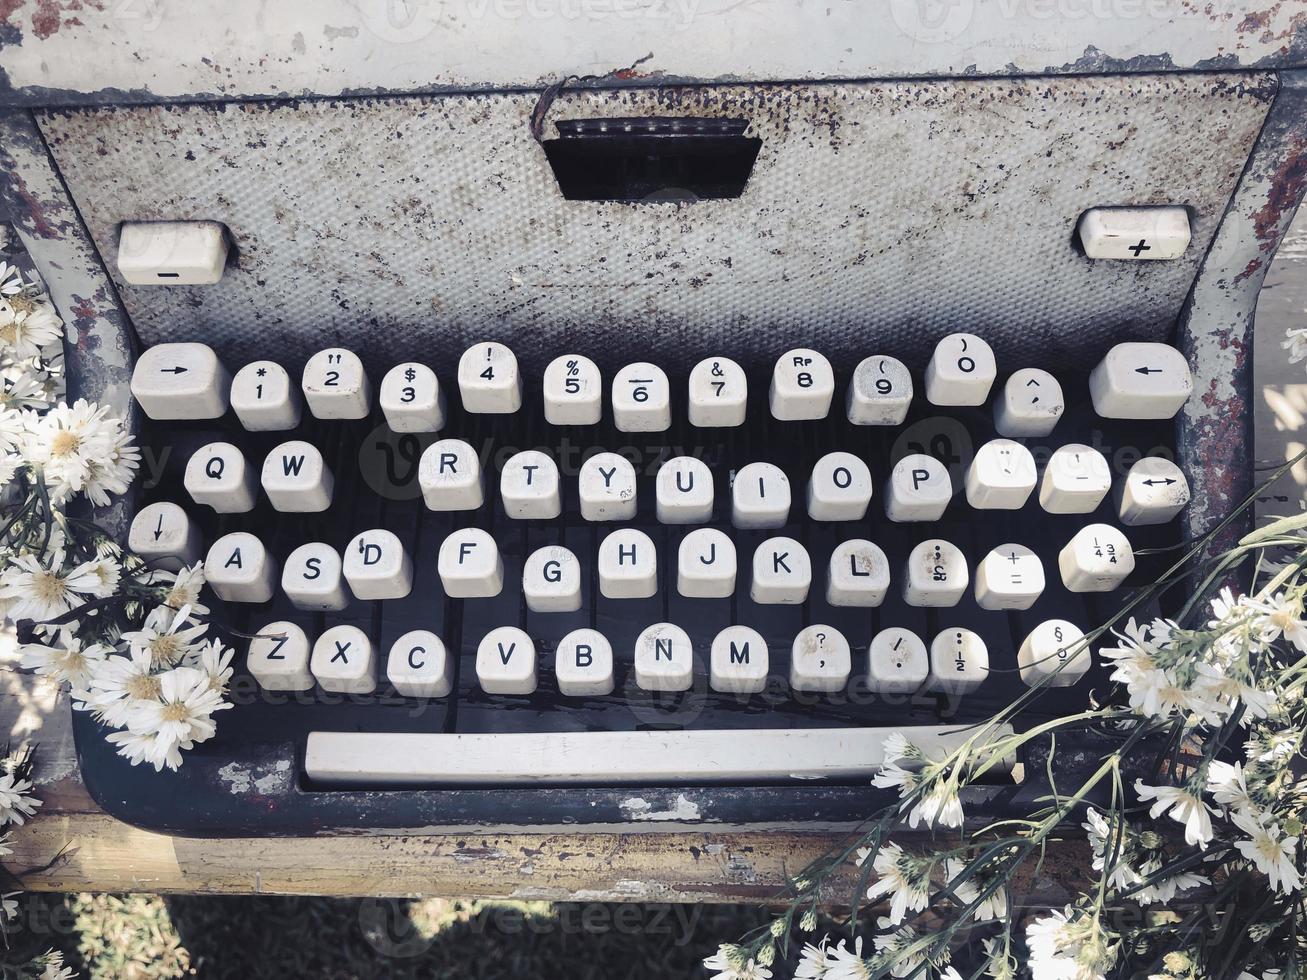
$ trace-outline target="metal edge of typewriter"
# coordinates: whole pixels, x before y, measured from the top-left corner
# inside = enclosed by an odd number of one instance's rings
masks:
[[[231,832],[266,835],[329,834],[345,832],[401,833],[414,828],[501,827],[504,812],[529,813],[534,822],[512,821],[508,826],[562,827],[593,826],[574,815],[584,801],[594,824],[628,830],[674,829],[707,823],[724,828],[757,825],[752,815],[762,798],[776,819],[765,826],[850,827],[891,797],[868,787],[694,787],[677,789],[547,790],[304,792],[298,787],[298,762],[291,746],[269,746],[262,757],[220,767],[199,748],[183,772],[166,777],[129,765],[114,753],[89,715],[74,717],[78,757],[87,791],[112,815],[130,813],[132,823],[149,829],[199,837]],[[1192,361],[1198,393],[1177,420],[1179,443],[1197,503],[1186,517],[1191,534],[1208,530],[1252,485],[1247,409],[1250,404],[1251,330],[1258,289],[1307,183],[1307,74],[1283,72],[1281,86],[1179,319],[1177,340]],[[28,112],[0,114],[0,190],[23,244],[68,325],[70,394],[99,400],[133,422],[137,418],[128,390],[135,340],[117,294]],[[969,811],[980,820],[1000,813],[1025,787],[1009,785],[968,790]],[[189,780],[199,780],[230,804],[231,812],[191,812],[177,805]],[[124,532],[131,501],[125,500],[105,517]],[[1084,761],[1089,754],[1062,742],[1057,763]]]
[[[742,4],[728,0],[675,0],[615,6],[544,0],[423,0],[401,5],[360,4],[346,0],[286,0],[274,6],[257,0],[234,0],[207,11],[202,32],[177,7],[148,0],[119,0],[96,5],[9,4],[0,15],[0,105],[128,104],[542,88],[561,77],[581,78],[581,85],[838,79],[1087,74],[1301,67],[1307,50],[1307,20],[1296,5],[1263,0],[1235,0],[1227,4],[1071,4],[1067,7],[974,0],[938,5],[896,0],[871,17],[861,5]]]

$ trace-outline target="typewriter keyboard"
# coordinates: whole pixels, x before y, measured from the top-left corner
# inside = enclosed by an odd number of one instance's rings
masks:
[[[762,371],[713,355],[673,378],[651,360],[607,371],[582,353],[562,353],[541,372],[524,372],[508,345],[479,342],[457,358],[398,364],[375,379],[354,350],[329,348],[294,366],[264,359],[233,369],[202,343],[164,344],[143,352],[131,388],[144,413],[147,486],[128,533],[131,550],[168,568],[203,561],[216,625],[239,639],[235,701],[214,745],[294,740],[308,786],[558,785],[764,783],[805,778],[864,782],[881,762],[880,743],[890,729],[942,745],[1031,685],[1049,683],[1017,725],[1083,701],[1103,678],[1079,639],[1117,611],[1132,585],[1158,570],[1156,549],[1177,543],[1189,488],[1174,460],[1174,418],[1193,388],[1184,356],[1164,344],[1119,343],[1087,374],[1059,377],[1033,366],[1001,365],[982,337],[957,333],[941,339],[927,365],[874,354],[845,370],[814,350],[791,349]]]

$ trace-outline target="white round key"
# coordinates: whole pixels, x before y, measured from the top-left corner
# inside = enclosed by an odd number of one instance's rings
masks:
[[[947,468],[933,457],[922,454],[911,454],[904,457],[892,470],[885,491],[885,511],[888,519],[897,523],[935,521],[942,516],[952,499],[953,487]]]
[[[465,351],[459,361],[457,375],[464,411],[476,414],[512,414],[521,408],[521,387],[517,359],[511,350],[501,343],[488,342],[474,345]]]
[[[966,476],[965,490],[968,503],[973,509],[1016,510],[1024,506],[1037,482],[1037,471],[1033,455],[1026,447],[1010,439],[994,439],[982,445],[974,456]]]
[[[174,572],[196,563],[201,557],[202,541],[199,528],[178,504],[167,502],[157,502],[140,509],[133,518],[128,535],[128,549],[155,567]]]
[[[1045,576],[1041,560],[1033,550],[1020,544],[1008,543],[991,550],[978,564],[975,579],[974,595],[978,605],[986,610],[1029,609],[1045,589]]]
[[[868,465],[855,455],[845,452],[834,452],[823,456],[814,466],[807,486],[807,509],[809,517],[814,521],[843,522],[862,520],[871,501],[873,490],[872,478]]]
[[[911,552],[906,563],[904,575],[903,598],[908,605],[920,607],[949,607],[957,604],[969,585],[969,574],[965,556],[956,546],[942,539],[930,539],[920,543]]]
[[[832,551],[828,572],[826,598],[828,605],[842,607],[875,607],[881,605],[889,588],[891,576],[887,557],[880,547],[868,540],[855,539],[842,542]]]
[[[516,695],[530,695],[537,688],[537,656],[533,640],[522,630],[515,627],[499,627],[488,633],[478,645],[476,660],[476,674],[482,690],[489,694]]]
[[[1114,346],[1090,374],[1089,389],[1095,410],[1102,418],[1123,419],[1171,419],[1178,413],[1193,392],[1193,384],[1189,366],[1183,354],[1168,345],[1157,343],[1122,343]]]
[[[996,376],[996,363],[993,351],[984,340],[974,334],[956,333],[945,337],[938,342],[926,370],[925,387],[927,400],[935,406],[980,406],[986,401]]]
[[[642,432],[662,432],[671,426],[671,405],[670,386],[666,373],[655,365],[644,361],[624,366],[613,378],[611,399],[615,426],[619,431],[631,433]]]
[[[506,515],[510,518],[528,520],[554,520],[561,514],[561,500],[558,466],[546,453],[535,450],[528,450],[514,455],[506,461],[500,475],[500,493]]]
[[[851,651],[847,640],[840,631],[825,625],[812,625],[802,630],[796,637],[792,645],[789,677],[791,688],[798,692],[841,692],[847,685],[851,670]]]
[[[1064,585],[1069,591],[1078,593],[1095,592],[1109,592],[1115,590],[1134,569],[1135,561],[1132,547],[1122,532],[1113,526],[1104,524],[1092,524],[1081,529],[1059,553],[1059,569]]]
[[[455,439],[446,439],[435,442],[425,450],[419,462],[418,480],[426,507],[437,512],[476,510],[484,504],[484,478],[479,457],[468,443]]]
[[[905,365],[897,359],[886,355],[876,355],[862,360],[855,370],[846,397],[846,412],[849,422],[856,425],[897,426],[903,423],[909,410],[914,392],[911,374]]]
[[[452,690],[452,661],[442,640],[432,632],[425,630],[413,630],[395,640],[388,653],[386,670],[387,679],[398,694],[405,697],[422,698],[440,698],[448,696]]]
[[[672,692],[688,690],[693,683],[694,655],[689,635],[681,627],[668,623],[657,623],[646,628],[637,639],[634,652],[634,667],[637,686],[642,690],[658,692]]]
[[[227,412],[231,382],[229,373],[209,346],[198,343],[171,343],[156,345],[147,349],[139,357],[134,368],[130,385],[132,394],[147,416],[155,420],[205,420],[221,418]]]
[[[756,548],[753,558],[750,595],[753,601],[760,604],[799,604],[806,600],[811,584],[812,574],[810,556],[801,543],[789,537],[774,537],[765,541]]]
[[[834,391],[834,374],[828,358],[817,352],[809,349],[794,349],[779,357],[773,372],[769,393],[769,403],[772,416],[781,421],[815,420],[824,418],[828,415]]]
[[[1032,368],[1023,368],[1013,373],[1006,382],[1001,396],[995,400],[994,409],[995,429],[1003,436],[1010,438],[1047,436],[1052,432],[1065,409],[1064,395],[1059,383],[1048,371]]]
[[[573,552],[563,546],[551,545],[536,550],[527,559],[523,567],[523,595],[529,609],[534,612],[574,612],[582,607],[581,571],[579,561]]]
[[[677,525],[704,523],[712,518],[714,500],[713,474],[702,460],[686,455],[667,460],[659,469],[655,481],[657,518],[662,524]]]
[[[1127,475],[1116,487],[1117,512],[1122,523],[1128,526],[1140,526],[1166,523],[1179,514],[1190,501],[1190,490],[1184,473],[1175,463],[1160,457],[1146,457],[1136,462]]]
[[[761,634],[749,627],[736,625],[725,628],[714,638],[710,652],[710,685],[713,690],[724,693],[746,694],[761,693],[766,687],[769,669],[769,651],[765,640]]]
[[[262,468],[261,481],[264,491],[275,510],[285,513],[319,513],[328,509],[333,501],[334,477],[317,448],[308,442],[291,440],[278,446],[266,457]]]
[[[310,690],[315,682],[309,667],[310,645],[304,631],[294,623],[278,621],[268,624],[257,630],[250,642],[246,662],[247,669],[262,689],[267,691],[298,692]]]
[[[310,411],[316,418],[326,420],[356,420],[365,418],[370,414],[371,384],[360,359],[354,352],[340,348],[330,348],[313,355],[306,364],[301,378],[301,387]]]
[[[601,420],[603,391],[601,371],[591,359],[577,354],[570,354],[555,358],[545,369],[542,386],[545,418],[552,425],[595,425]]]
[[[301,545],[289,555],[282,569],[281,582],[282,591],[296,608],[307,611],[340,611],[348,606],[349,598],[344,587],[343,564],[340,556],[332,546],[320,542]]]
[[[1046,680],[1049,686],[1058,687],[1072,686],[1088,671],[1090,664],[1089,644],[1084,641],[1084,633],[1069,621],[1055,619],[1042,622],[1028,635],[1019,648],[1017,660],[1021,678],[1029,686],[1034,686]]]
[[[583,628],[568,633],[559,643],[556,651],[554,669],[559,692],[565,696],[574,697],[605,696],[613,692],[614,686],[613,651],[608,639],[596,630]]]
[[[434,371],[426,365],[415,362],[406,362],[395,366],[384,376],[379,391],[379,404],[391,430],[397,433],[426,433],[437,432],[444,427],[446,416],[446,396]]]
[[[188,461],[183,480],[184,485],[195,503],[212,507],[215,512],[225,514],[249,512],[254,507],[257,490],[256,475],[238,448],[230,443],[216,442],[202,447]]]
[[[702,528],[691,532],[682,539],[678,551],[678,592],[683,596],[691,598],[728,598],[735,592],[737,572],[737,554],[735,545],[725,533],[715,528]]]
[[[271,600],[278,576],[276,562],[268,553],[262,541],[249,532],[236,532],[225,535],[214,542],[206,555],[204,569],[206,581],[220,599],[228,602],[263,603]]]
[[[454,531],[442,542],[438,555],[437,567],[446,595],[451,598],[481,598],[497,596],[501,591],[503,584],[503,564],[497,544],[490,534],[480,528],[468,528]]]
[[[647,534],[635,528],[622,528],[613,531],[604,538],[598,550],[598,570],[600,591],[603,596],[610,599],[648,598],[657,592],[657,554],[654,544]]]
[[[748,387],[746,374],[739,364],[729,358],[711,357],[699,362],[690,373],[688,387],[688,417],[690,424],[699,427],[732,427],[742,425],[746,419]]]
[[[926,682],[929,675],[929,655],[925,644],[918,635],[907,629],[899,627],[891,627],[881,631],[872,639],[868,650],[867,683],[869,690],[882,694],[911,694],[920,689]]]
[[[1100,452],[1084,444],[1067,444],[1055,450],[1045,466],[1040,486],[1039,503],[1046,512],[1057,514],[1074,514],[1091,513],[1097,508],[1111,488],[1111,473],[1106,459]]]
[[[636,481],[634,467],[625,457],[612,453],[598,453],[582,463],[578,479],[578,490],[581,516],[585,521],[598,522],[627,521],[635,517],[637,510]]]
[[[361,600],[382,600],[403,598],[411,594],[413,579],[413,568],[411,559],[397,535],[386,529],[371,529],[358,534],[351,540],[342,557],[342,573],[355,597]]]
[[[989,676],[989,659],[987,646],[979,635],[969,629],[954,627],[942,630],[933,640],[930,649],[931,668],[926,687],[933,692],[958,695],[974,693]]]
[[[370,639],[361,629],[348,625],[341,625],[329,629],[318,638],[313,647],[310,664],[312,673],[324,691],[346,694],[370,694],[376,689],[374,653]]]
[[[302,415],[302,405],[300,391],[292,382],[289,374],[284,367],[268,359],[247,364],[238,371],[231,384],[230,395],[231,407],[247,431],[284,431],[299,427]]]
[[[788,478],[780,468],[770,463],[751,463],[743,467],[736,473],[731,485],[732,501],[732,523],[738,529],[768,529],[782,527],[787,523],[791,504],[791,490]]]

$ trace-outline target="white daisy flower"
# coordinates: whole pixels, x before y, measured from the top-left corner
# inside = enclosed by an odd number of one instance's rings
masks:
[[[1204,851],[1213,834],[1208,805],[1187,787],[1149,786],[1137,779],[1135,783],[1135,789],[1141,801],[1154,801],[1149,813],[1154,820],[1166,812],[1185,826],[1185,841],[1190,845],[1197,845]]]
[[[130,714],[139,703],[157,701],[162,690],[158,678],[152,675],[153,659],[150,650],[145,647],[138,647],[125,656],[121,655],[107,658],[96,668],[85,690],[84,708],[97,714],[109,725],[116,728],[125,727]]]
[[[84,489],[87,498],[96,506],[108,506],[111,502],[111,496],[125,494],[139,467],[141,457],[140,450],[135,446],[133,438],[119,427],[118,431],[111,433],[106,454],[90,460]]]
[[[158,667],[170,667],[182,662],[185,657],[198,650],[198,645],[207,629],[207,624],[199,623],[187,626],[191,612],[190,607],[185,606],[176,611],[166,606],[159,606],[148,614],[140,630],[125,632],[121,638],[134,651],[139,648],[149,651],[154,665]]]
[[[12,833],[7,832],[0,836],[0,856],[7,856],[13,854],[12,843]]]
[[[9,297],[22,292],[25,286],[20,269],[7,262],[0,261],[0,296]]]
[[[51,303],[46,298],[23,295],[9,295],[0,300],[0,347],[9,350],[16,359],[21,360],[38,357],[43,349],[63,336],[63,323]]]
[[[1082,948],[1083,930],[1075,919],[1070,907],[1065,910],[1053,910],[1050,915],[1036,920],[1026,926],[1025,935],[1030,955],[1027,963],[1034,980],[1103,980],[1103,973],[1082,960],[1090,958]]]
[[[819,944],[806,943],[800,954],[800,959],[794,974],[794,980],[824,980],[832,963],[829,955],[828,938],[823,938]]]
[[[1166,904],[1172,901],[1177,893],[1210,884],[1210,880],[1204,876],[1189,872],[1180,872],[1156,881],[1150,885],[1140,888],[1133,896],[1143,905]],[[1141,866],[1140,871],[1141,880],[1146,880],[1162,868],[1162,860],[1156,857],[1145,861]]]
[[[857,937],[853,949],[847,949],[843,939],[836,946],[828,949],[829,966],[824,980],[868,980],[871,975],[871,970],[867,962],[862,957],[863,939]]]
[[[19,904],[15,898],[23,893],[20,890],[11,892],[0,894],[0,916],[6,924],[13,921],[17,917],[19,910]]]
[[[204,646],[187,652],[184,663],[188,666],[201,670],[208,678],[211,689],[221,695],[225,693],[233,673],[232,662],[235,650],[225,647],[218,639],[210,639]],[[223,707],[229,706],[224,703]]]
[[[209,608],[199,601],[206,580],[203,563],[198,563],[188,568],[183,568],[175,574],[164,570],[153,571],[149,579],[150,584],[168,584],[169,588],[161,601],[162,605],[178,610],[189,605],[195,614],[202,616],[209,612]]]
[[[909,911],[916,912],[925,909],[929,903],[931,890],[928,863],[907,852],[894,842],[888,842],[881,847],[872,864],[878,878],[867,890],[867,897],[872,903],[888,897],[890,901],[889,920],[896,925],[904,921]]]
[[[987,938],[982,941],[982,946],[987,958],[986,973],[993,980],[1015,980],[1016,974],[1016,964],[1005,946],[1000,944],[998,938]]]
[[[161,746],[168,744],[183,748],[212,737],[217,728],[210,715],[224,705],[220,696],[211,689],[208,676],[201,671],[186,667],[176,667],[159,675],[160,693],[158,701],[139,701],[129,709],[127,723],[130,730],[135,733],[154,735]]]
[[[5,771],[0,777],[0,824],[11,822],[21,826],[27,818],[34,814],[36,808],[41,805],[41,801],[30,795],[32,784],[29,780],[17,779],[13,771]]]
[[[926,826],[960,827],[964,820],[964,813],[956,786],[951,780],[939,779],[918,801],[909,812],[907,821],[909,826],[915,828],[920,821]]]
[[[103,556],[88,562],[88,570],[97,577],[99,585],[90,593],[98,598],[106,598],[116,594],[121,580],[122,568],[118,561],[110,557]]]
[[[63,960],[62,953],[52,950],[44,955],[44,968],[38,980],[73,980],[77,975],[72,969],[65,966]]]
[[[1281,591],[1272,596],[1254,600],[1255,604],[1264,614],[1264,633],[1269,643],[1282,636],[1301,652],[1307,653],[1307,623],[1303,619],[1303,607],[1301,597]]]
[[[42,563],[35,555],[19,555],[10,559],[10,565],[0,576],[0,597],[13,603],[7,611],[11,619],[43,621],[56,618],[81,605],[99,584],[99,579],[87,562],[70,570],[64,570],[64,555],[61,547],[52,548],[49,564]]]
[[[926,960],[922,951],[907,952],[908,947],[920,938],[918,931],[909,926],[901,926],[891,932],[874,937],[874,944],[878,952],[888,960],[890,974],[895,977],[905,977],[913,975]],[[840,980],[866,980],[871,976],[870,968],[859,958],[850,962],[847,973],[837,975],[833,969],[828,975],[828,979],[838,976]],[[876,924],[883,929],[892,924],[884,918],[879,918]],[[859,938],[857,950],[860,954],[861,942]]]
[[[1297,363],[1307,357],[1307,328],[1288,328],[1285,333],[1286,339],[1281,342],[1282,348],[1287,351],[1290,363]]]
[[[744,950],[737,945],[721,944],[717,952],[703,961],[704,965],[707,969],[720,971],[713,976],[711,980],[770,980],[771,971],[756,961],[748,958]]]
[[[72,407],[62,403],[43,416],[29,443],[29,461],[42,472],[53,499],[61,500],[84,489],[96,463],[101,463],[110,456],[118,427],[117,421],[107,418],[108,409],[79,399]]]
[[[52,678],[57,685],[67,683],[78,689],[86,687],[98,666],[103,662],[108,652],[99,642],[84,646],[81,640],[70,633],[64,632],[50,645],[37,643],[25,644],[20,647],[21,667],[33,670],[39,675]]]
[[[1241,763],[1231,763],[1215,760],[1209,764],[1207,772],[1207,790],[1219,805],[1237,812],[1245,812],[1253,809],[1254,805],[1247,787]]]
[[[1267,824],[1254,813],[1235,813],[1232,820],[1250,839],[1236,841],[1236,848],[1262,872],[1266,874],[1272,887],[1283,894],[1297,891],[1303,883],[1295,863],[1297,837],[1284,837],[1280,828],[1274,823]]]
[[[157,772],[166,767],[172,770],[179,768],[182,762],[181,749],[191,747],[189,745],[181,746],[159,739],[156,735],[123,730],[109,733],[106,737],[106,741],[118,747],[119,754],[128,759],[133,766],[144,762],[153,765]]]
[[[1201,694],[1202,698],[1210,703],[1225,702],[1229,710],[1241,702],[1245,708],[1242,723],[1246,725],[1253,719],[1266,719],[1275,710],[1277,702],[1275,694],[1256,687],[1239,678],[1236,664],[1224,670],[1217,665],[1199,663],[1195,668],[1198,675],[1193,690]]]
[[[0,409],[11,410],[45,410],[52,401],[46,384],[40,374],[20,365],[10,365],[0,370]]]

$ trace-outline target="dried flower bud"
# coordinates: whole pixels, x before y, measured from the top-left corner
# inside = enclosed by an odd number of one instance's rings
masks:
[[[810,909],[805,911],[800,921],[800,929],[805,932],[814,932],[817,926],[817,917],[814,910]]]
[[[784,935],[787,931],[787,924],[784,918],[774,920],[770,927],[770,932],[773,937],[778,938]]]
[[[757,962],[763,966],[769,966],[773,961],[775,957],[775,946],[768,944],[758,951]]]

